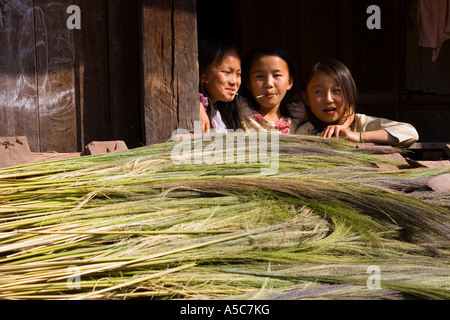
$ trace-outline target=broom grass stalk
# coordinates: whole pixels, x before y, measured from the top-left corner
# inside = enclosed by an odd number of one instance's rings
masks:
[[[272,177],[259,177],[261,164],[223,165],[175,165],[171,160],[172,142],[124,152],[0,170],[0,236],[0,249],[9,247],[8,257],[0,257],[0,273],[8,273],[7,279],[30,282],[17,287],[15,294],[19,297],[28,288],[36,288],[35,292],[27,291],[28,297],[35,295],[58,276],[67,280],[65,267],[79,264],[83,271],[101,285],[104,277],[121,274],[124,281],[148,268],[157,273],[178,261],[200,265],[172,275],[159,285],[159,290],[168,292],[165,297],[214,298],[198,288],[233,288],[242,293],[251,292],[263,297],[273,285],[281,290],[292,287],[297,281],[268,278],[255,279],[252,275],[226,278],[216,268],[228,265],[256,272],[262,271],[268,262],[282,270],[318,263],[329,269],[336,263],[349,263],[344,271],[349,273],[354,265],[380,263],[385,260],[398,263],[400,267],[391,272],[402,272],[402,266],[415,263],[426,275],[418,279],[411,278],[402,292],[418,290],[420,298],[442,297],[441,287],[449,284],[445,277],[438,284],[433,277],[441,271],[434,269],[426,270],[426,264],[448,270],[449,251],[445,244],[448,240],[449,209],[389,188],[402,185],[420,186],[424,178],[450,172],[446,170],[411,169],[388,172],[377,169],[375,163],[393,163],[373,157],[374,152],[355,149],[353,144],[312,137],[280,137],[280,164],[278,174]],[[272,224],[278,227],[245,237],[201,246],[212,239],[205,232],[212,230],[217,235],[235,230],[263,230]],[[107,291],[100,298],[115,298],[117,293]],[[133,297],[133,292],[123,292],[123,297]],[[62,287],[60,296],[75,297],[66,293]],[[150,293],[155,284],[146,284]],[[8,299],[8,293],[1,289],[0,293]],[[68,239],[53,240],[66,234]],[[47,297],[60,295],[48,291]]]
[[[135,278],[129,281],[112,287],[97,291],[81,296],[72,299],[79,300],[90,298],[101,298],[105,292],[107,292],[119,289],[125,287],[133,286],[133,285],[150,280],[155,278],[162,277],[168,274],[184,270],[195,266],[195,264],[188,264],[184,265],[164,271],[148,276]]]
[[[238,270],[223,270],[220,272],[240,274],[266,278],[274,278],[292,281],[307,281],[331,284],[350,284],[363,287],[367,287],[367,278],[363,280],[360,280],[348,277],[326,276],[289,275],[272,273],[270,272],[258,272]],[[427,299],[448,299],[450,295],[448,288],[424,287],[411,284],[406,281],[402,281],[382,280],[382,288],[407,293],[419,297]]]
[[[121,262],[108,266],[80,273],[79,276],[85,275],[90,273],[102,271],[108,271],[145,261],[166,256],[199,248],[211,245],[238,239],[262,232],[262,230],[257,230],[249,232],[241,233],[230,236],[224,237],[217,239],[212,240],[204,241],[200,243],[185,247],[175,249],[165,252],[150,255],[128,261]],[[66,276],[62,278],[57,278],[51,280],[56,281],[67,278]]]
[[[16,233],[46,234],[59,235],[138,235],[136,236],[143,235],[192,235],[215,234],[227,234],[239,232],[236,230],[216,230],[194,231],[172,231],[168,230],[154,231],[102,231],[39,231],[21,230],[16,231]]]

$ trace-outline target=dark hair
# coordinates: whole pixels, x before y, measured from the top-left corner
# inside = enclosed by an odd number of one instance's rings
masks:
[[[289,55],[286,51],[279,47],[271,45],[266,45],[254,49],[248,52],[245,57],[243,61],[242,68],[242,75],[243,83],[242,90],[243,94],[247,99],[250,106],[256,110],[258,110],[258,104],[250,91],[247,86],[250,80],[250,70],[253,62],[257,59],[266,56],[275,56],[280,58],[284,60],[288,66],[289,76],[295,79],[295,69],[291,59]],[[294,96],[292,87],[286,94],[281,102],[280,107],[280,112],[281,116],[286,117],[292,118],[292,114],[289,110],[289,103],[294,101]]]
[[[198,56],[200,78],[212,64],[220,65],[225,58],[230,52],[235,51],[239,56],[239,49],[231,42],[225,39],[221,38],[211,38],[203,40],[199,43],[198,51],[199,57]],[[202,93],[208,94],[205,92],[201,81],[200,82],[199,90]]]
[[[302,86],[302,90],[306,92],[307,87],[313,76],[318,73],[323,72],[328,74],[333,77],[341,88],[347,108],[345,117],[351,117],[355,112],[355,108],[358,98],[358,93],[356,85],[349,69],[341,62],[335,59],[326,59],[318,62],[311,66],[305,75]],[[306,108],[311,122],[319,131],[323,130],[328,124],[323,123],[314,117],[309,107]]]
[[[229,53],[235,51],[239,56],[239,51],[238,47],[228,40],[221,38],[211,38],[200,41],[198,48],[199,54],[198,60],[199,64],[199,73],[200,77],[199,86],[199,92],[209,98],[209,95],[204,86],[201,80],[202,76],[211,65],[215,64],[219,65]],[[239,129],[240,124],[236,100],[235,98],[232,102],[225,102],[219,101],[215,103],[215,107],[220,111],[223,121],[228,129]],[[207,113],[210,117],[210,109],[208,106]]]

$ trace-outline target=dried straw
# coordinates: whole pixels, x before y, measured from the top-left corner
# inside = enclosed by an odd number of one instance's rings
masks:
[[[175,144],[171,142],[116,153],[28,165],[0,170],[0,299],[179,299],[403,299],[407,298],[450,299],[449,260],[450,210],[442,201],[450,198],[444,194],[433,194],[423,188],[429,178],[450,171],[423,168],[383,171],[374,164],[394,162],[376,157],[368,150],[362,151],[346,141],[297,136],[281,136],[278,174],[271,176],[260,176],[262,164],[175,164],[170,157]],[[375,264],[381,271],[381,290],[369,290],[367,269]]]

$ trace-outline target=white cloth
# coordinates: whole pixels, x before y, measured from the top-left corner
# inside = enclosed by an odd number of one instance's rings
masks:
[[[223,121],[219,110],[216,109],[212,103],[211,106],[211,121],[210,119],[211,124],[211,128],[215,130],[216,133],[225,134],[227,133],[227,129],[225,124]]]

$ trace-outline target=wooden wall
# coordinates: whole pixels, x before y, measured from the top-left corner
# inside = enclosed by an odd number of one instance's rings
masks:
[[[0,136],[26,136],[32,149],[36,151],[42,150],[71,151],[76,150],[77,146],[76,131],[76,120],[73,47],[74,43],[73,34],[67,29],[65,11],[71,1],[61,0],[57,2],[50,2],[42,0],[28,1],[6,0],[1,2],[0,15]]]
[[[126,2],[117,0],[78,0],[76,4],[80,7],[82,14],[82,29],[72,31],[75,39],[74,49],[75,53],[75,65],[77,85],[78,135],[78,150],[92,141],[124,140],[128,147],[132,148],[143,144],[141,128],[140,87],[140,81],[139,22],[139,1]]]
[[[195,0],[136,0],[132,1],[110,0],[3,0],[0,4],[0,136],[26,136],[33,152],[55,151],[60,152],[78,152],[91,141],[124,140],[129,148],[166,141],[177,128],[193,129],[192,121],[198,118],[198,88],[196,8]],[[72,4],[79,5],[81,12],[81,29],[68,30],[66,23],[68,18],[67,7]]]
[[[129,148],[165,141],[177,127],[192,130],[192,122],[198,118],[198,101],[197,40],[216,35],[228,38],[240,46],[243,53],[256,46],[271,43],[285,48],[294,59],[297,72],[297,85],[307,67],[320,58],[335,57],[347,64],[354,76],[361,94],[357,111],[409,122],[418,128],[422,141],[448,141],[450,113],[450,40],[444,43],[437,63],[431,63],[431,50],[417,47],[417,0],[282,0],[278,1],[268,0],[130,0],[1,0],[0,5],[0,136],[26,136],[33,151],[81,152],[83,146],[94,140],[124,140]],[[368,30],[366,8],[373,3],[381,8],[382,30]],[[81,30],[68,30],[66,8],[73,3],[81,8]]]

